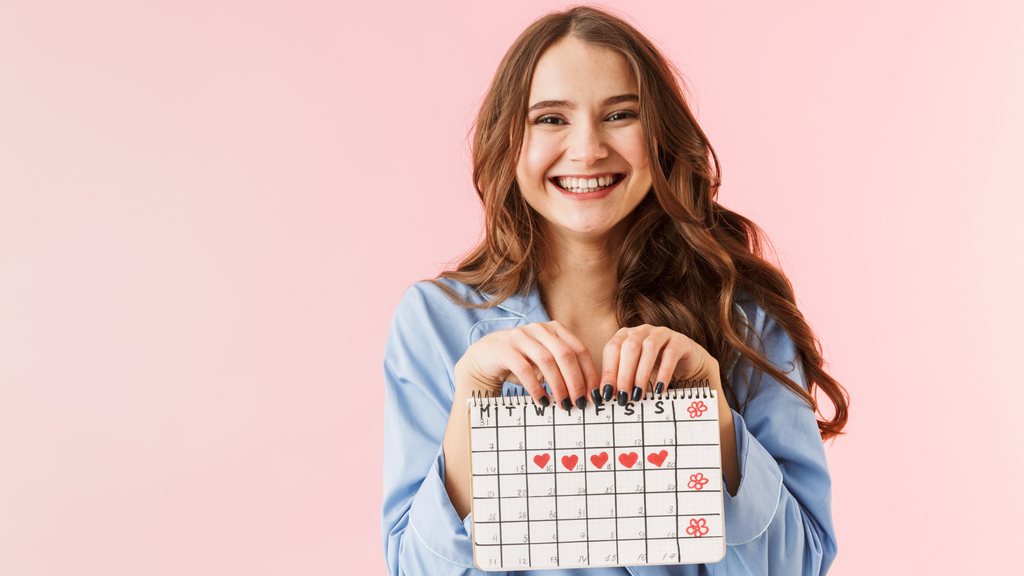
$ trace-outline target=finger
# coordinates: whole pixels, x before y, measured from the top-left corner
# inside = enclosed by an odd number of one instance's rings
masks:
[[[622,343],[628,335],[625,329],[620,329],[607,343],[604,348],[602,354],[602,373],[601,382],[612,385],[612,395],[616,395],[619,405],[624,406],[628,401],[629,397],[629,393],[619,389],[616,383],[620,358]]]
[[[575,366],[579,371],[579,375],[581,387],[581,394],[584,398],[589,395],[596,404],[601,404],[600,396],[594,396],[593,392],[598,389],[599,379],[590,351],[586,345],[560,323],[552,322],[550,325],[556,337],[570,347],[574,354]],[[573,391],[572,383],[567,377],[567,385]],[[575,372],[572,380],[575,382]]]
[[[617,375],[617,386],[620,392],[620,399],[624,391],[632,401],[639,401],[642,397],[645,388],[636,385],[638,363],[643,350],[642,339],[638,333],[632,333],[621,344],[618,370]]]
[[[675,374],[680,357],[680,349],[684,342],[680,341],[686,337],[677,334],[677,337],[672,338],[662,349],[659,362],[656,379],[656,392],[660,394],[664,391],[665,386],[671,383],[675,380]]]
[[[550,406],[550,401],[542,384],[536,376],[535,367],[524,354],[514,350],[513,356],[508,363],[507,369],[511,371],[515,378],[527,391],[533,399],[545,407]]]
[[[554,354],[541,342],[534,337],[535,331],[520,331],[518,335],[514,337],[510,343],[524,354],[529,360],[542,374],[551,391],[554,400],[566,409],[571,406],[571,400],[560,368]]]
[[[557,370],[565,386],[568,400],[582,409],[586,403],[584,394],[586,387],[582,371],[577,358],[577,351],[568,343],[554,333],[552,327],[539,324],[530,329],[530,334],[548,351],[542,360],[553,363],[552,369]]]
[[[637,366],[636,373],[634,379],[634,385],[641,388],[646,392],[646,388],[650,383],[654,367],[665,346],[671,341],[672,332],[667,329],[657,329],[648,334],[641,344],[641,354]]]
[[[623,341],[620,347],[619,361],[617,375],[617,384],[621,397],[623,392],[631,396],[632,401],[639,401],[643,393],[643,387],[635,386],[638,363],[643,350],[642,345],[645,335],[645,331],[632,331]]]
[[[672,373],[677,381],[682,380],[684,385],[688,380],[692,383],[705,379],[715,382],[719,381],[719,364],[705,349],[688,337],[677,334],[673,341],[666,349],[678,357]]]

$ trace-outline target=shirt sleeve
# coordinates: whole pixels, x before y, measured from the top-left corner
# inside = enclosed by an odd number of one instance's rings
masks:
[[[472,516],[461,520],[450,502],[444,484],[444,461],[442,443],[453,400],[454,388],[451,369],[453,362],[442,353],[441,336],[446,327],[443,312],[429,305],[422,286],[414,286],[408,291],[396,309],[385,348],[384,363],[385,397],[384,496],[382,511],[382,531],[385,560],[390,575],[426,575],[453,576],[475,571],[471,538]]]
[[[742,413],[733,412],[741,481],[736,496],[724,495],[727,552],[725,559],[717,565],[709,565],[712,574],[786,574],[817,575],[826,573],[838,551],[831,513],[831,484],[822,443],[813,409],[793,392],[769,376],[757,372],[741,361],[730,380],[745,395],[749,384],[753,381],[752,394],[741,408]],[[803,368],[794,343],[781,327],[758,310],[755,325],[766,359],[807,390]]]

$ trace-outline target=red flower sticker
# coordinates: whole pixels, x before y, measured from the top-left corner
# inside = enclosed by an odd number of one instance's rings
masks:
[[[687,411],[691,418],[695,418],[699,417],[708,409],[706,405],[701,401],[697,401],[692,403],[687,409]]]
[[[686,533],[695,537],[701,537],[707,534],[709,530],[706,525],[706,521],[703,517],[699,519],[691,519],[689,525],[686,529]]]
[[[690,479],[687,486],[691,489],[697,490],[701,490],[709,481],[709,479],[705,478],[702,473],[697,473],[690,476]]]

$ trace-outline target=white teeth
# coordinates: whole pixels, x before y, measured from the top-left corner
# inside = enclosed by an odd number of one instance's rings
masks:
[[[611,185],[617,180],[614,175],[591,178],[584,178],[566,177],[556,178],[556,183],[562,188],[574,193],[582,193],[593,192]]]

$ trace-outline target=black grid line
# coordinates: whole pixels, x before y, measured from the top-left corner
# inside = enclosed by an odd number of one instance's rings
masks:
[[[530,518],[529,509],[530,493],[528,472],[528,468],[530,463],[528,457],[529,439],[526,433],[525,426],[527,419],[527,411],[526,406],[522,406],[522,418],[524,438],[523,439],[523,456],[524,460],[523,476],[526,498],[525,497],[526,518],[527,522],[526,533],[527,567],[532,565],[532,535],[529,522]]]
[[[616,538],[615,542],[616,550],[616,563],[621,562],[619,546],[618,542],[621,536],[619,529],[619,521],[620,513],[618,505],[618,471],[616,465],[617,458],[615,448],[616,444],[615,437],[615,413],[614,406],[610,406],[612,423],[611,425],[612,437],[612,451],[613,481],[614,493],[613,497],[615,504],[615,530]]]
[[[499,549],[499,562],[500,566],[504,567],[503,553],[504,549],[502,522],[501,504],[500,495],[501,497],[500,488],[501,480],[500,476],[501,472],[500,445],[499,419],[497,406],[494,414],[495,434],[495,439],[496,467],[499,475],[496,479],[495,486],[496,495],[498,500],[497,508],[498,528],[498,542],[503,545]]]
[[[641,448],[640,457],[642,468],[644,508],[645,561],[650,563],[649,548],[649,541],[650,533],[647,519],[649,512],[647,500],[647,483],[646,474],[647,470],[646,459],[644,454],[647,450],[644,433],[646,421],[645,408],[643,403],[640,403],[640,410]]]
[[[583,449],[582,453],[583,461],[584,492],[583,497],[585,513],[584,523],[586,527],[587,561],[587,565],[590,566],[590,537],[591,539],[589,516],[590,512],[588,474],[586,465],[587,461],[586,422],[586,411],[581,409],[581,418],[582,422],[581,426],[583,442]]]
[[[678,472],[679,468],[679,447],[676,409],[675,402],[672,401],[673,428],[675,457],[674,455],[674,468],[673,472],[675,479],[675,504],[676,530],[677,560],[681,558],[681,548],[679,542],[679,500],[678,495],[681,488],[679,484],[679,476]]]
[[[556,456],[557,452],[556,449],[558,444],[557,437],[557,408],[552,403],[552,416],[551,420],[552,430],[552,451],[553,469],[554,471],[552,480],[554,487],[554,503],[555,519],[554,523],[555,531],[555,548],[556,566],[561,566],[561,555],[559,547],[560,542],[559,531],[559,524],[560,518],[558,506],[558,482],[557,478],[559,461]]]

